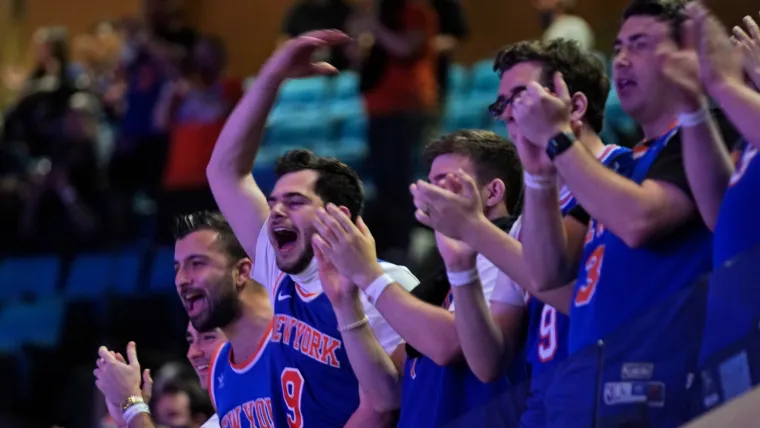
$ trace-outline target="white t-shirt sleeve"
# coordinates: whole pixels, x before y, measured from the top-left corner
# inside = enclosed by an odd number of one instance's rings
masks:
[[[490,300],[495,288],[497,276],[499,272],[498,268],[486,258],[478,253],[476,264],[479,276],[484,295],[487,301]],[[456,301],[453,301],[449,307],[449,311],[454,313]]]
[[[491,302],[503,303],[515,306],[525,306],[525,293],[519,285],[503,272],[497,270],[497,274],[493,292],[490,297]],[[509,235],[517,240],[521,227],[521,223],[522,217],[518,217],[512,226]]]
[[[214,414],[210,419],[203,424],[200,428],[220,428],[219,418],[217,414]]]
[[[517,283],[516,283],[504,273],[500,271],[498,271],[494,289],[489,300],[492,302],[502,303],[517,306],[525,306],[525,300],[524,293]]]
[[[259,233],[256,246],[256,250],[251,277],[260,284],[267,290],[268,295],[272,298],[272,291],[280,271],[277,267],[274,249],[269,240],[267,231],[268,223],[267,219]]]
[[[361,299],[365,313],[369,320],[370,325],[378,341],[385,351],[389,354],[393,352],[400,343],[404,342],[401,338],[384,319],[376,308],[367,300],[365,295],[361,292]],[[385,262],[380,262],[381,266],[385,272],[395,279],[398,284],[408,291],[410,291],[419,284],[419,280],[405,267]]]

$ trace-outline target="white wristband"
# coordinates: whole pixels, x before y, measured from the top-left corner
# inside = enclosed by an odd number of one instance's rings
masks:
[[[528,188],[537,189],[547,189],[552,188],[556,186],[556,176],[540,176],[534,175],[524,172],[524,186]]]
[[[459,287],[469,285],[479,279],[479,274],[477,268],[474,268],[466,271],[456,272],[451,272],[447,271],[447,274],[450,286],[455,287]]]
[[[397,282],[388,274],[382,274],[371,283],[364,291],[365,294],[369,302],[374,305],[380,296],[391,283]]]
[[[150,414],[150,409],[147,403],[136,403],[125,410],[122,415],[123,420],[125,421],[127,425],[137,416],[142,413],[146,413]]]
[[[705,122],[708,117],[709,111],[706,107],[702,107],[697,111],[689,113],[683,113],[679,114],[678,119],[678,125],[681,127],[693,127],[701,124]]]

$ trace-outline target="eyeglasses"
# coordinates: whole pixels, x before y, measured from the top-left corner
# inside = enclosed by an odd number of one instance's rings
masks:
[[[499,95],[494,103],[490,104],[488,108],[489,114],[495,119],[499,120],[502,116],[507,107],[512,104],[516,97],[520,95],[525,89],[524,85],[523,87],[517,87],[512,90],[512,96],[506,97],[503,95]]]

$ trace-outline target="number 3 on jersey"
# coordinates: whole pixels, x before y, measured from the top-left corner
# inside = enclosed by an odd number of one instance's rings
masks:
[[[304,424],[301,408],[301,401],[304,384],[304,379],[300,371],[294,368],[285,368],[281,375],[281,386],[284,400],[289,412],[287,419],[289,428],[302,428]]]
[[[600,245],[595,249],[587,260],[585,265],[586,275],[586,283],[579,288],[574,299],[575,306],[583,306],[589,303],[592,299],[595,293],[601,273],[605,249],[605,245]]]
[[[540,332],[540,337],[538,345],[538,354],[539,360],[543,363],[545,363],[552,360],[558,348],[557,327],[557,312],[555,308],[549,305],[544,305],[541,315]]]

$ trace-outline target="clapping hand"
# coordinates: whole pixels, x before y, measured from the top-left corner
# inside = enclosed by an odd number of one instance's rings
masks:
[[[409,187],[416,209],[415,216],[419,222],[449,237],[456,239],[461,239],[469,225],[484,219],[481,196],[477,184],[473,178],[462,170],[449,174],[436,185],[421,180]]]
[[[314,223],[317,233],[313,235],[312,242],[315,248],[315,252],[319,251],[324,260],[328,260],[341,275],[353,284],[363,289],[370,285],[376,278],[384,273],[377,259],[374,239],[366,225],[361,217],[357,217],[356,224],[354,224],[344,210],[330,203],[324,208],[319,208]]]
[[[743,18],[743,22],[746,28],[746,31],[739,26],[735,26],[732,31],[733,34],[731,38],[734,43],[740,48],[743,58],[743,67],[745,71],[754,84],[756,88],[760,90],[760,28],[751,16],[747,16]]]
[[[527,141],[545,150],[552,138],[559,133],[564,132],[570,133],[575,131],[572,116],[572,98],[567,85],[562,76],[558,71],[553,77],[556,94],[553,94],[539,83],[534,81],[529,83],[526,88],[513,102],[513,116],[519,128],[521,136]]]

